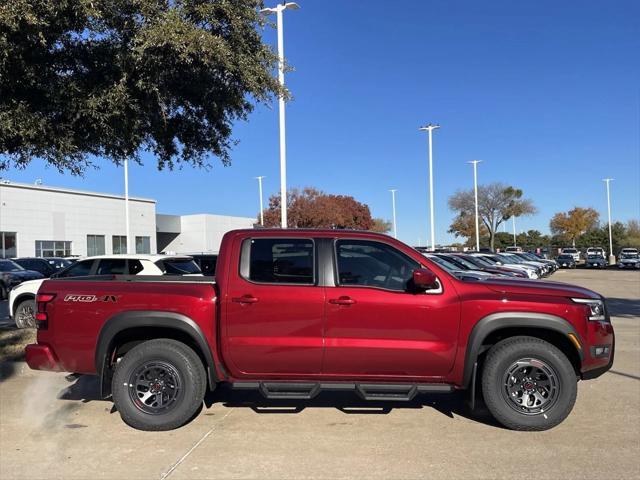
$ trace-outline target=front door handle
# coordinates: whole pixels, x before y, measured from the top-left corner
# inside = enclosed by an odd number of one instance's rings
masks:
[[[240,297],[231,298],[234,303],[249,304],[257,303],[259,299],[249,294],[247,294]]]
[[[345,305],[347,306],[355,304],[356,302],[355,300],[347,296],[342,296],[336,299],[331,299],[330,298],[329,303],[339,305]]]

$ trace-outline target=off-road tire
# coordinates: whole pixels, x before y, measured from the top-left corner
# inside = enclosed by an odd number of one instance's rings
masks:
[[[487,407],[497,421],[509,429],[524,431],[541,431],[555,427],[569,415],[575,403],[577,392],[577,378],[574,368],[566,355],[553,345],[537,337],[518,336],[506,339],[493,346],[487,354],[482,373],[482,392]],[[517,405],[517,396],[512,391],[520,388],[516,385],[509,390],[509,382],[517,376],[511,376],[514,366],[526,364],[526,360],[533,360],[537,364],[544,364],[554,381],[549,383],[555,384],[557,388],[556,394],[539,407],[542,411],[536,412],[535,408],[528,409]],[[547,377],[539,372],[535,379]],[[517,363],[523,359],[525,363]],[[527,387],[533,386],[528,382]],[[516,371],[528,371],[526,369]]]
[[[170,339],[153,339],[140,344],[129,351],[117,364],[112,383],[112,394],[115,405],[125,423],[136,429],[148,431],[163,431],[178,428],[191,420],[202,405],[207,383],[205,370],[201,360],[191,348],[180,342]],[[144,403],[154,401],[150,392],[157,391],[163,392],[167,388],[167,396],[172,398],[165,410],[154,412],[154,406]],[[145,388],[144,383],[149,383],[149,394],[140,390]],[[160,373],[163,367],[166,371],[164,376]],[[157,382],[154,376],[162,379]],[[157,392],[153,398],[159,398]],[[164,400],[163,393],[159,393]]]

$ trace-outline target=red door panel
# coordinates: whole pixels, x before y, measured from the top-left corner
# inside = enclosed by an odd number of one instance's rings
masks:
[[[322,370],[324,375],[340,375],[410,377],[436,377],[445,375],[452,368],[455,355],[460,313],[460,304],[454,292],[436,294],[396,292],[364,287],[326,287],[327,307],[325,338],[325,355]],[[350,304],[335,304],[334,299],[351,300]]]

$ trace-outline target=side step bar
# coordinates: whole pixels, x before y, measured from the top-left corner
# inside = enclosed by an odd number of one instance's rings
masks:
[[[233,389],[244,390],[258,390],[267,399],[283,399],[306,400],[314,398],[322,391],[355,391],[362,399],[370,401],[410,401],[419,393],[450,393],[454,390],[452,386],[447,384],[408,384],[370,383],[307,383],[285,382],[235,382],[231,384]]]

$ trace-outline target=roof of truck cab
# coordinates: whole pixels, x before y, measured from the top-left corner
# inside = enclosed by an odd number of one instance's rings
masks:
[[[304,236],[315,235],[324,237],[357,236],[373,236],[387,238],[395,240],[392,236],[382,233],[368,231],[364,230],[348,229],[326,229],[304,228],[289,228],[285,229],[279,228],[254,228],[252,229],[245,229],[231,230],[228,234],[236,235],[267,236],[272,235],[280,237],[288,235],[297,236]]]

